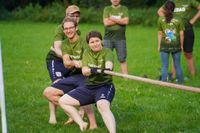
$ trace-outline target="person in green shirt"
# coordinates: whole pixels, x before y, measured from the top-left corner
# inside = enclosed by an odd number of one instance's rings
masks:
[[[71,91],[64,95],[59,99],[59,103],[61,107],[66,113],[70,115],[73,119],[79,126],[81,131],[85,131],[87,128],[87,122],[84,121],[80,116],[77,111],[75,107],[77,106],[81,106],[96,103],[98,110],[100,113],[102,117],[104,122],[110,133],[115,133],[116,131],[116,124],[114,116],[110,109],[110,105],[114,97],[115,91],[114,85],[112,81],[112,76],[104,74],[103,72],[105,69],[108,70],[112,70],[113,68],[113,54],[111,50],[106,48],[103,48],[102,43],[102,37],[100,33],[101,32],[94,31],[90,31],[92,32],[89,32],[86,38],[90,48],[84,52],[82,62],[82,71],[83,75],[87,77],[85,82],[85,86],[82,86]]]
[[[70,72],[69,76],[62,79],[54,83],[50,86],[45,89],[44,92],[44,96],[51,102],[55,105],[58,105],[58,101],[61,96],[78,87],[84,85],[84,82],[85,78],[82,74],[81,70],[82,64],[82,56],[83,52],[88,48],[87,44],[85,40],[81,38],[77,32],[78,30],[78,26],[76,21],[67,17],[64,19],[63,26],[63,31],[67,37],[64,41],[63,40],[61,46],[63,62],[65,67],[70,70]],[[90,129],[98,128],[97,127],[95,117],[91,105],[90,105],[80,108],[81,112],[83,112],[83,108],[84,108],[89,118],[90,124]]]
[[[194,61],[192,51],[193,53],[194,38],[194,34],[193,27],[192,27],[199,18],[200,16],[200,3],[196,0],[171,0],[175,3],[175,7],[176,6],[174,11],[174,15],[179,17],[183,20],[185,28],[184,33],[184,42],[183,46],[185,58],[187,62],[188,68],[191,75],[194,76],[196,72],[195,69]],[[163,6],[159,8],[158,13],[159,16],[164,16],[166,10],[165,10],[164,6]],[[196,14],[194,16],[192,11],[193,9],[197,10]],[[172,74],[175,75],[175,72],[172,71]]]
[[[56,29],[54,39],[53,45],[51,46],[50,50],[47,55],[46,58],[47,69],[49,73],[50,78],[53,83],[57,82],[59,80],[69,76],[70,70],[64,67],[63,60],[62,61],[62,56],[61,45],[63,40],[67,38],[63,31],[63,27],[61,23]],[[79,21],[80,14],[80,10],[78,6],[74,5],[71,5],[67,7],[66,12],[66,17],[69,17],[73,19],[78,23]],[[49,122],[50,124],[54,124],[57,123],[56,119],[56,115],[55,109],[56,111],[56,106],[51,102],[49,102],[49,107],[50,113]]]
[[[168,76],[169,78],[168,71],[169,57],[170,53],[172,55],[175,68],[176,72],[176,77],[178,81],[178,84],[182,84],[183,80],[182,79],[182,71],[180,63],[181,61],[181,51],[183,50],[184,30],[185,29],[183,24],[182,20],[176,17],[173,17],[173,13],[175,6],[174,2],[173,2],[169,0],[165,3],[164,8],[165,6],[165,16],[163,17],[159,17],[158,22],[158,50],[160,51],[160,55],[162,64],[161,75],[161,80],[164,81],[168,81]]]
[[[128,74],[128,67],[126,59],[127,55],[126,42],[126,38],[125,34],[126,30],[126,26],[129,22],[128,8],[126,6],[120,5],[120,0],[111,0],[112,5],[111,6],[107,6],[104,8],[103,15],[103,21],[105,29],[104,40],[104,47],[109,48],[112,50],[115,49],[121,66],[121,72],[125,74]]]

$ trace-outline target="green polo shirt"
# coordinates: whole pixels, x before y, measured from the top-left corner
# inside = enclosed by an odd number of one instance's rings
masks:
[[[162,33],[163,37],[162,35],[161,46],[160,51],[169,52],[174,52],[179,51],[181,50],[180,43],[180,31],[183,31],[185,29],[183,23],[181,19],[177,18],[173,18],[170,23],[166,23],[165,18],[166,17],[159,17],[158,22],[158,31],[162,31]]]
[[[111,39],[116,40],[125,40],[125,31],[126,25],[122,25],[117,24],[110,26],[105,26],[105,34],[104,39],[113,40]],[[120,5],[118,8],[113,8],[112,6],[108,6],[104,8],[103,15],[103,19],[111,17],[111,16],[116,18],[120,18],[129,17],[128,12],[128,8],[125,6]]]
[[[106,48],[103,48],[102,50],[96,53],[91,50],[89,50],[89,49],[84,52],[82,61],[82,65],[83,67],[96,68],[104,69],[105,67],[105,63],[106,61],[110,61],[113,62],[113,54],[111,50]],[[112,76],[104,74],[92,74],[87,78],[86,83],[86,85],[89,86],[97,86],[112,82]]]

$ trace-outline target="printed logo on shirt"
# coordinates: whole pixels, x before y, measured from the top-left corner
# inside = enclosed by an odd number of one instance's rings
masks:
[[[101,65],[97,65],[89,63],[88,62],[88,66],[91,67],[97,68],[101,68]]]
[[[168,44],[175,40],[176,40],[176,36],[175,35],[174,36],[175,32],[174,30],[166,29],[165,32],[166,35],[165,42]]]
[[[57,77],[61,77],[62,76],[61,72],[57,72],[55,73]]]
[[[70,58],[77,60],[79,60],[81,56],[79,55],[70,55],[69,54]]]
[[[81,52],[81,50],[76,50],[76,53],[80,54]]]
[[[183,6],[179,8],[175,8],[174,11],[175,12],[185,12],[186,10],[187,7],[188,9],[188,5],[181,5]]]
[[[121,19],[121,15],[112,15],[109,17],[116,19]]]

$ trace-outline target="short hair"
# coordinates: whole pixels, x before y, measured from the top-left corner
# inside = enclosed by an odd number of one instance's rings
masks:
[[[102,40],[102,36],[100,32],[96,31],[91,31],[87,34],[86,39],[87,43],[89,43],[90,38],[95,37],[100,38],[98,39]]]
[[[69,17],[65,17],[63,21],[62,22],[62,26],[64,30],[64,23],[68,22],[72,22],[76,28],[78,24],[77,23],[75,20]]]

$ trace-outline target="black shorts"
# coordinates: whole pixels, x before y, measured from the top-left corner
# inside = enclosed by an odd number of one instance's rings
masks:
[[[185,28],[184,35],[184,42],[183,49],[184,47],[184,52],[188,53],[192,53],[193,52],[194,40],[194,32],[192,26],[189,26]]]

